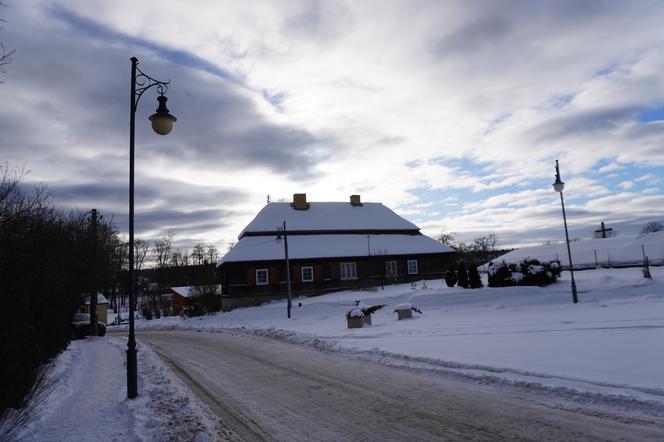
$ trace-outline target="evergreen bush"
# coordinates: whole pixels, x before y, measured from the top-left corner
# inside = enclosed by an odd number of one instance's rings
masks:
[[[458,264],[457,271],[458,286],[465,288],[469,288],[469,282],[467,270],[465,263],[463,261]]]
[[[453,268],[449,267],[446,272],[444,276],[445,282],[448,287],[453,287],[456,285],[457,281],[457,277],[455,272]]]
[[[469,284],[470,288],[474,289],[477,288],[482,288],[483,286],[479,272],[475,264],[473,263],[472,262],[468,270]]]

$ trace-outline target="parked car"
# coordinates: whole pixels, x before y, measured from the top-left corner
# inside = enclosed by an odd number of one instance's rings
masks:
[[[90,315],[86,313],[76,313],[72,319],[72,339],[80,339],[85,337],[90,334]],[[97,330],[98,328],[98,336],[104,336],[106,333],[106,325],[102,322],[98,321]]]

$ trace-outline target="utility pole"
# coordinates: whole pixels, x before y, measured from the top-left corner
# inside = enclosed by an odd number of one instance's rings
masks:
[[[97,240],[97,210],[92,208],[91,215],[91,225],[92,247],[93,268],[95,273],[92,276],[92,280],[96,282],[97,278],[97,247],[98,249]],[[90,331],[89,336],[98,336],[97,299],[97,288],[95,283],[90,293]]]
[[[291,281],[289,260],[288,253],[288,247],[287,236],[286,223],[287,222],[283,221],[284,246],[285,253],[287,288],[287,294],[288,298],[287,303],[287,316],[290,320],[291,316],[292,300]]]

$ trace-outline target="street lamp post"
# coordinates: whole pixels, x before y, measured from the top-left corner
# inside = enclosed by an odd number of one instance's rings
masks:
[[[563,196],[564,182],[562,182],[560,176],[558,160],[556,160],[556,180],[553,184],[554,190],[560,194],[561,203],[564,223],[569,263],[569,267],[571,276],[571,285],[572,291],[573,303],[578,303],[577,289],[574,276],[573,267],[570,244],[566,219],[566,215]]]
[[[166,107],[167,99],[164,95],[170,82],[162,82],[147,75],[138,68],[138,61],[137,57],[131,57],[130,130],[129,195],[129,276],[130,282],[129,305],[129,330],[127,356],[127,395],[131,400],[137,396],[137,355],[134,324],[134,315],[136,300],[136,277],[134,265],[134,177],[135,115],[138,103],[144,92],[154,86],[159,94],[158,99],[159,104],[155,114],[149,117],[153,129],[157,134],[166,135],[172,130],[173,124],[177,119],[171,115]]]

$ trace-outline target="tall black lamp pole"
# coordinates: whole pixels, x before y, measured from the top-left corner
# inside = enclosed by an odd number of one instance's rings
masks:
[[[560,194],[564,223],[566,239],[566,243],[568,252],[569,266],[571,277],[571,284],[573,300],[573,304],[578,302],[577,289],[574,276],[573,267],[570,244],[566,219],[566,215],[563,196],[564,182],[562,182],[560,176],[558,160],[556,160],[556,180],[553,184],[554,190]]]
[[[167,99],[165,95],[169,82],[163,82],[152,78],[141,71],[138,67],[138,61],[137,57],[131,57],[130,128],[130,152],[129,175],[129,274],[130,282],[129,305],[129,334],[127,348],[127,395],[131,400],[137,396],[137,355],[134,324],[134,315],[136,300],[136,277],[134,265],[134,151],[135,129],[135,115],[138,103],[143,93],[155,85],[159,94],[157,98],[159,104],[155,114],[149,117],[153,129],[157,134],[166,135],[171,132],[174,123],[177,119],[170,114],[166,106]]]

